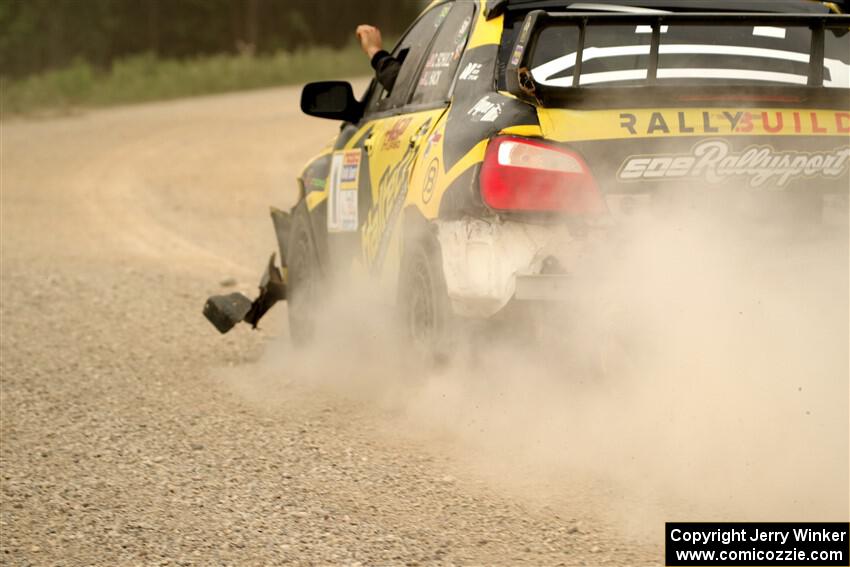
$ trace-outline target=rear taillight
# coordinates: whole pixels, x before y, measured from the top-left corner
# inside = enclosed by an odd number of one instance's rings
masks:
[[[606,208],[593,177],[583,159],[575,153],[531,139],[512,137],[498,137],[491,140],[486,152],[480,175],[480,189],[483,200],[490,207],[499,211],[560,212],[579,214],[595,214],[605,212]]]

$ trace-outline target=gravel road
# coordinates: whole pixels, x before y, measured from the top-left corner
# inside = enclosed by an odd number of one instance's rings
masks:
[[[564,492],[560,501],[527,497],[541,487],[519,480],[508,487],[468,464],[473,458],[451,440],[399,430],[393,409],[358,395],[288,378],[283,367],[264,362],[269,350],[285,343],[284,308],[278,307],[262,332],[241,329],[222,338],[200,315],[203,298],[222,289],[220,282],[235,278],[236,288],[250,290],[274,243],[266,207],[290,205],[295,195],[294,178],[303,162],[335,134],[336,123],[305,118],[298,112],[297,89],[272,90],[96,111],[68,117],[2,122],[2,333],[0,367],[2,375],[2,504],[0,562],[5,565],[298,565],[528,564],[541,565],[656,564],[661,554],[655,543],[642,545],[595,518],[592,499],[580,490]]]
[[[294,178],[306,160],[335,135],[337,123],[304,117],[298,110],[299,89],[288,88],[94,111],[74,116],[1,122],[0,272],[0,565],[661,565],[664,520],[846,520],[848,511],[848,236],[846,223],[825,238],[794,232],[770,262],[755,242],[724,233],[688,234],[678,224],[634,242],[621,267],[587,279],[588,296],[621,297],[632,340],[656,340],[634,350],[644,355],[616,367],[616,381],[565,380],[561,361],[492,349],[472,365],[425,377],[408,371],[379,322],[362,317],[361,305],[352,301],[337,327],[355,332],[326,334],[327,351],[294,352],[288,341],[285,306],[275,306],[258,332],[242,327],[222,337],[200,315],[207,295],[237,289],[253,295],[258,276],[275,244],[267,206],[290,207],[296,194]],[[616,320],[617,312],[595,309],[591,300],[579,316],[582,329]]]

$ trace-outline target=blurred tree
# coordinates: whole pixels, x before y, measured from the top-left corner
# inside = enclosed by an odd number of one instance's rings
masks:
[[[160,0],[147,0],[147,46],[149,51],[155,55],[159,53],[160,33],[159,34],[160,24]]]
[[[353,31],[358,23],[372,23],[381,27],[386,35],[398,37],[412,22],[428,0],[0,0],[0,75],[18,77],[67,65],[79,58],[101,68],[108,68],[114,59],[134,54],[151,53],[164,57],[182,58],[219,53],[268,53],[279,49],[290,50],[318,45],[341,47],[353,40]]]

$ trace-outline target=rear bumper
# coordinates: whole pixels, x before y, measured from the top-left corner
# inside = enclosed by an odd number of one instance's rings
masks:
[[[494,316],[512,300],[556,300],[563,297],[568,278],[562,275],[543,274],[545,264],[552,261],[567,269],[573,265],[582,244],[571,236],[564,224],[536,224],[505,220],[494,217],[486,219],[474,218],[436,222],[448,295],[455,313],[464,317],[487,318]]]

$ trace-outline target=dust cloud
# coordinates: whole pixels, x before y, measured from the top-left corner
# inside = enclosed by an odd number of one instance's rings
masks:
[[[594,239],[572,273],[574,281],[558,310],[548,306],[529,326],[506,325],[511,331],[468,342],[445,368],[424,368],[405,349],[390,316],[347,286],[344,293],[324,306],[319,345],[297,350],[281,337],[260,362],[240,371],[243,390],[268,403],[294,384],[325,389],[364,404],[397,432],[452,447],[474,474],[540,502],[566,506],[585,505],[635,531],[659,530],[662,521],[736,520],[741,521],[846,521],[850,496],[848,404],[849,316],[847,202],[838,200],[838,222],[822,226],[737,223],[691,210],[635,216],[602,238]]]

